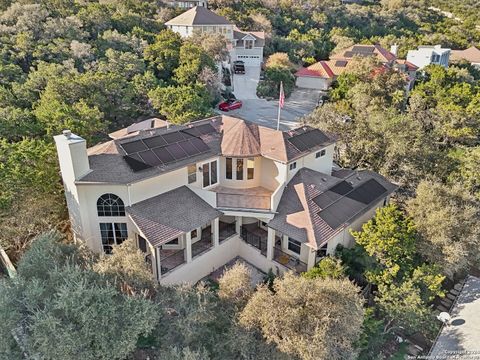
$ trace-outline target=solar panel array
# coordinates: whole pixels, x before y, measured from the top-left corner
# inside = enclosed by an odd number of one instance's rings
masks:
[[[315,129],[310,131],[297,135],[287,139],[295,148],[302,152],[310,149],[325,143],[329,141],[329,139],[324,133],[317,129]]]
[[[356,53],[360,53],[371,54],[373,53],[375,48],[372,46],[365,46],[357,45],[352,47],[352,52]]]
[[[343,60],[338,60],[335,62],[335,66],[338,67],[346,67],[346,66],[348,62],[349,61]]]
[[[127,154],[124,158],[133,171],[139,171],[156,166],[165,165],[207,152],[211,149],[197,136],[208,134],[216,131],[210,124],[200,125],[200,126],[146,138],[120,144]]]
[[[333,187],[326,192],[314,198],[313,201],[319,205],[323,210],[319,212],[319,216],[333,229],[337,228],[341,225],[345,223],[359,212],[368,207],[374,201],[387,193],[387,189],[374,179],[370,179],[354,189],[349,183],[343,181]],[[352,190],[348,191],[349,187],[348,184]],[[339,184],[340,186],[334,190]],[[326,196],[321,196],[326,193]]]

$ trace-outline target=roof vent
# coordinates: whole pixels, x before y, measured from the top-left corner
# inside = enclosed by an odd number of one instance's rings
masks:
[[[155,120],[151,120],[150,126],[152,129],[155,128]]]
[[[310,184],[310,187],[311,189],[315,189],[315,185],[314,184]]]
[[[356,178],[357,180],[361,180],[361,177],[357,175]]]
[[[67,130],[63,130],[63,132],[62,132],[64,136],[68,139],[70,139],[72,134],[71,131],[72,130],[65,129]]]
[[[324,182],[325,182],[328,180],[324,177],[323,177],[320,179]]]

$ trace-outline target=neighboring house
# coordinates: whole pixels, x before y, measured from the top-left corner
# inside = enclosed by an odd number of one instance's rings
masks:
[[[305,68],[299,69],[296,73],[296,85],[301,88],[327,90],[335,79],[340,75],[352,67],[352,60],[356,57],[375,57],[384,67],[397,69],[408,75],[408,89],[412,86],[415,78],[416,68],[413,64],[403,62],[397,59],[396,55],[377,44],[378,45],[355,45],[341,51],[331,56],[331,59],[327,61],[320,61]]]
[[[265,42],[265,36],[263,32],[249,32],[239,30],[235,25],[225,18],[204,7],[195,7],[178,16],[165,23],[167,27],[185,37],[192,36],[196,33],[202,32],[211,33],[219,33],[225,36],[229,43],[228,47],[230,55],[232,61],[240,60],[244,61],[246,65],[259,66],[263,61],[263,49]]]
[[[446,68],[448,67],[451,50],[447,48],[442,48],[441,45],[437,45],[433,46],[419,46],[417,50],[409,50],[407,54],[407,61],[422,69],[427,66],[433,64],[442,66]]]
[[[165,3],[170,6],[185,9],[189,9],[198,6],[205,7],[206,9],[207,5],[208,7],[207,0],[166,0]]]
[[[450,60],[453,62],[459,62],[463,60],[467,61],[468,62],[474,66],[478,68],[480,68],[480,49],[479,49],[474,46],[471,47],[465,50],[452,50],[451,53]]]
[[[87,149],[85,140],[67,131],[55,138],[72,228],[75,238],[84,241],[93,251],[109,253],[113,244],[119,244],[128,238],[133,238],[151,266],[155,278],[162,283],[196,282],[238,256],[266,272],[271,269],[277,274],[289,269],[299,272],[312,268],[324,255],[333,253],[338,244],[351,247],[354,241],[348,229],[358,229],[373,216],[375,209],[385,205],[396,187],[381,176],[370,171],[357,171],[337,168],[333,162],[335,141],[319,130],[306,126],[286,132],[277,131],[228,116],[219,116],[183,125],[160,125],[153,119],[114,133],[114,139]]]

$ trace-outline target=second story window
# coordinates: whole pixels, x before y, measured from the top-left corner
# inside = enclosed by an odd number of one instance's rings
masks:
[[[255,161],[254,163],[254,158],[248,158],[247,161],[247,179],[250,180],[254,178],[254,167]]]
[[[236,159],[236,180],[243,180],[243,176],[244,160],[242,159]]]
[[[326,152],[325,148],[324,150],[323,148],[322,150],[317,152],[315,156],[317,158],[319,158],[325,156]]]
[[[98,216],[125,216],[125,209],[124,204],[121,198],[116,195],[108,193],[110,194],[105,194],[98,198],[97,203],[97,210]]]
[[[211,161],[213,162],[203,164],[202,168],[203,180],[203,187],[207,187],[216,184],[218,180],[217,177],[217,161]]]
[[[232,179],[233,167],[233,159],[231,158],[226,158],[226,175],[225,173],[226,179]]]
[[[102,242],[103,249],[106,254],[111,254],[113,245],[119,245],[128,238],[127,223],[100,223],[100,230]]]
[[[296,169],[296,162],[294,162],[290,164],[289,167],[289,168],[291,171]]]
[[[188,166],[188,184],[191,184],[196,182],[196,165],[194,164]]]
[[[244,40],[244,43],[245,49],[252,49],[254,44],[254,41],[252,40]]]

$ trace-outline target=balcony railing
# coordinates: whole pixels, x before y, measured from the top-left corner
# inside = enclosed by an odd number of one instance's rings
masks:
[[[227,223],[220,221],[219,224],[219,241],[220,243],[225,240],[236,234],[236,222],[231,223]]]
[[[210,226],[202,230],[202,232],[201,239],[194,243],[192,243],[192,258],[194,258],[202,254],[214,246],[213,245],[211,232],[211,228]]]
[[[261,231],[253,231],[247,227],[242,225],[241,230],[241,238],[247,243],[253,246],[258,249],[259,249],[262,254],[262,255],[266,256],[267,250],[267,236],[263,236],[258,232],[263,231],[266,233],[263,229],[257,228]]]
[[[161,275],[165,274],[171,271],[182,264],[186,262],[185,257],[185,249],[178,250],[160,249],[160,257]]]

